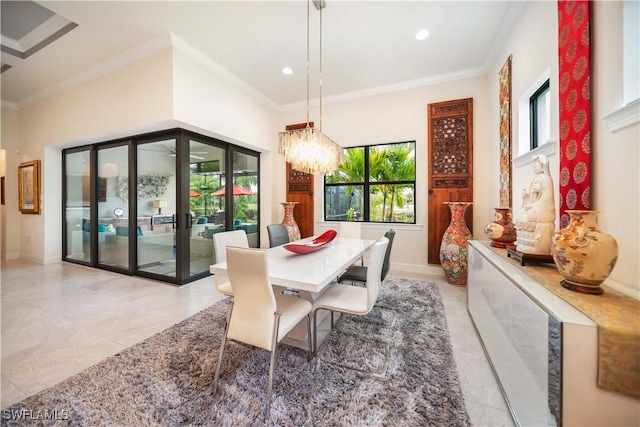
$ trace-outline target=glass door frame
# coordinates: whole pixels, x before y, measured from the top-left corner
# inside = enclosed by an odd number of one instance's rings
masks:
[[[179,285],[185,284],[211,275],[208,270],[191,275],[190,268],[190,237],[192,223],[189,204],[190,166],[190,140],[224,150],[225,162],[224,178],[226,185],[232,186],[234,179],[233,159],[236,152],[257,158],[258,191],[260,187],[260,153],[256,151],[184,129],[175,128],[145,134],[137,135],[85,146],[63,149],[62,156],[62,257],[64,261],[135,276],[139,276]],[[138,174],[138,145],[171,138],[176,140],[175,183],[175,201],[176,211],[175,215],[176,275],[172,277],[139,270],[137,265],[138,255],[138,241],[135,231],[138,224],[138,209],[136,185]],[[98,262],[98,220],[99,216],[98,201],[98,150],[128,145],[128,184],[129,268],[124,268]],[[90,162],[90,204],[89,208],[90,234],[90,262],[67,257],[68,242],[66,238],[68,227],[66,223],[66,212],[67,198],[66,155],[88,150]],[[229,231],[234,229],[233,192],[229,191],[225,195],[225,230]],[[260,190],[257,196],[258,213],[257,218],[257,241],[259,247],[260,237]]]
[[[94,169],[93,162],[95,155],[95,151],[90,147],[84,146],[64,150],[62,158],[62,189],[61,193],[62,197],[61,211],[62,225],[62,254],[63,260],[87,266],[93,266],[97,251],[93,249],[97,247],[97,234],[94,238],[94,232],[89,231],[89,244],[90,252],[88,257],[89,261],[83,259],[69,258],[68,255],[69,244],[67,238],[69,231],[67,216],[68,193],[67,188],[68,184],[67,173],[67,154],[72,154],[84,152],[89,152],[89,186],[90,190],[89,211],[90,216],[89,219],[92,228],[97,227],[95,219],[91,218],[93,207],[97,199],[96,192],[92,190],[94,187],[94,182],[95,178],[92,173]]]

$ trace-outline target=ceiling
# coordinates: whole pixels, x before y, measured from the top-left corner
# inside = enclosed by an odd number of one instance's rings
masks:
[[[116,56],[170,34],[203,54],[226,74],[279,109],[298,107],[306,102],[306,30],[307,2],[303,0],[281,1],[37,1],[68,24],[65,32],[25,58],[2,51],[2,103],[20,107],[35,101],[76,79],[101,68],[107,69]],[[521,7],[520,1],[358,1],[328,0],[323,12],[322,93],[325,101],[423,85],[455,76],[475,75],[486,72],[503,34],[507,31]],[[315,99],[319,93],[319,13],[312,4],[310,10],[311,58],[310,96]],[[419,41],[413,36],[424,27],[431,33],[427,39]],[[288,76],[281,73],[284,66],[293,68],[293,74]],[[20,34],[20,29],[11,27],[11,31]],[[9,18],[3,9],[3,22]]]

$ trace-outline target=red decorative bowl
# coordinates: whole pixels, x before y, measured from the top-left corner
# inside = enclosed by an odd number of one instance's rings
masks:
[[[311,241],[304,243],[293,243],[285,244],[284,248],[292,252],[300,254],[304,254],[314,252],[325,247],[329,243],[336,237],[337,233],[335,230],[331,229],[322,234]]]

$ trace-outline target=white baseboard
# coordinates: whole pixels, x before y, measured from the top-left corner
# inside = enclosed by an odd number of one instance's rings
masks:
[[[43,262],[41,263],[46,264],[50,264],[61,263],[62,261],[61,257],[59,256],[51,256],[53,257],[48,257],[44,258]]]
[[[421,265],[417,264],[397,263],[391,262],[390,269],[395,271],[426,275],[430,276],[434,276],[440,278],[445,278],[444,273],[442,269],[439,265]]]

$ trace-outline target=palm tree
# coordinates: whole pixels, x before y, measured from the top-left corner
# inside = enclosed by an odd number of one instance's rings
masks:
[[[372,187],[372,192],[381,192],[383,197],[382,206],[382,221],[392,221],[394,208],[396,206],[400,208],[404,207],[404,198],[401,190],[405,188],[410,188],[410,185],[404,184],[387,184],[384,182],[390,182],[411,181],[415,180],[415,159],[412,154],[413,152],[413,146],[409,144],[395,144],[378,149],[374,148],[371,149],[369,158],[370,166],[370,174],[373,181],[381,183]]]
[[[403,181],[411,181],[415,180],[415,159],[412,155],[413,150],[406,144],[396,144],[385,150],[385,163],[392,181],[400,182]],[[390,208],[388,214],[387,221],[392,221],[394,206],[404,208],[404,199],[401,189],[410,188],[410,185],[402,184],[393,184],[391,190],[391,199]]]

